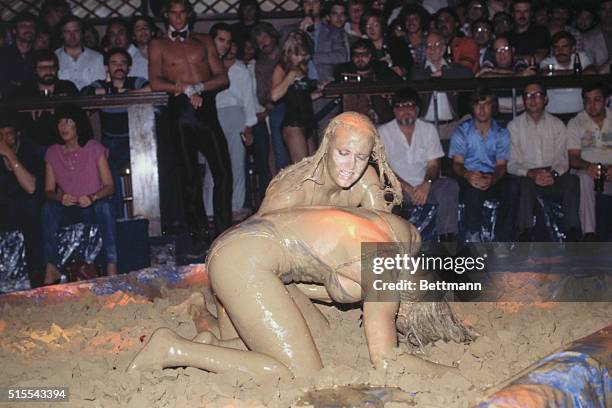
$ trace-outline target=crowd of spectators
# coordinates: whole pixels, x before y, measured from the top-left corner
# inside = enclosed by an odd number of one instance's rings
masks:
[[[342,109],[364,113],[378,126],[391,165],[402,182],[406,207],[433,204],[438,207],[436,225],[442,240],[454,240],[458,231],[457,204],[464,203],[469,241],[479,241],[483,200],[494,197],[500,201],[497,237],[501,240],[532,240],[535,196],[558,196],[564,211],[564,230],[567,240],[607,238],[597,235],[595,184],[604,177],[603,194],[612,194],[612,112],[609,107],[609,83],[573,88],[546,89],[537,76],[609,74],[612,60],[612,0],[579,4],[524,0],[465,0],[425,0],[421,3],[356,0],[301,0],[302,18],[281,28],[263,20],[257,0],[240,0],[237,24],[216,23],[208,34],[229,79],[229,87],[213,92],[217,115],[231,161],[231,210],[236,221],[255,209],[272,175],[314,152],[327,122]],[[0,122],[0,142],[3,228],[14,228],[17,219],[26,233],[26,245],[43,240],[42,249],[31,256],[31,264],[46,269],[45,283],[55,281],[53,240],[64,207],[80,207],[85,218],[95,217],[102,228],[110,274],[117,269],[111,218],[121,214],[120,172],[129,165],[129,135],[126,109],[105,109],[100,112],[101,138],[98,144],[81,121],[80,113],[72,107],[54,112],[44,111],[21,114],[19,123],[9,114]],[[192,9],[185,0],[167,0],[164,10],[165,30],[148,17],[111,18],[101,30],[73,14],[66,0],[45,0],[38,16],[25,11],[0,27],[0,96],[2,100],[54,96],[118,94],[156,90],[159,73],[149,70],[149,51],[152,40],[189,41],[193,27]],[[411,82],[437,78],[472,78],[477,77],[534,77],[513,97],[510,91],[475,90],[468,103],[453,91],[438,91],[420,95],[409,88]],[[321,94],[329,82],[362,83],[404,79],[407,87],[390,98],[379,95],[357,95],[345,98],[343,106]],[[180,198],[164,210],[167,230],[186,222]],[[186,27],[168,26],[168,11],[176,5],[190,17]],[[41,214],[29,218],[21,213],[36,206],[14,205],[38,196],[46,201]],[[163,163],[182,166],[180,152],[159,150],[171,159],[160,158],[160,173],[174,171]],[[207,211],[212,210],[213,184],[219,180],[209,180],[204,193]],[[249,180],[248,152],[253,156],[250,170],[258,175],[258,184]],[[452,169],[441,177],[441,160],[448,157]],[[188,98],[204,90],[185,83]],[[176,190],[162,188],[162,204]],[[42,216],[38,230],[31,224]],[[78,166],[79,178],[69,178]],[[175,97],[184,91],[177,83]]]

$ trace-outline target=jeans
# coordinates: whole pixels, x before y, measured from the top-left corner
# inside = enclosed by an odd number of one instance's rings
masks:
[[[282,124],[285,114],[285,105],[282,103],[278,103],[272,110],[269,115],[269,121],[271,133],[273,149],[275,154],[275,161],[277,169],[280,170],[292,163],[291,162],[290,157],[282,135]]]
[[[65,214],[69,211],[77,211],[83,222],[97,225],[101,234],[107,263],[117,264],[116,233],[116,227],[115,218],[112,209],[112,204],[111,199],[107,198],[97,200],[93,205],[86,208],[74,207],[66,207],[56,201],[47,201],[43,206],[42,212],[43,246],[44,262],[47,264],[57,265],[57,256],[58,234]]]

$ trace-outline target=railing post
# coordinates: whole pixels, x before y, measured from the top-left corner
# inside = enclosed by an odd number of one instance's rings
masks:
[[[160,198],[156,132],[154,107],[150,104],[128,106],[130,145],[130,155],[133,197],[134,217],[143,217],[149,220],[149,236],[161,236]]]
[[[512,111],[513,119],[517,118],[516,117],[517,112],[516,101],[516,88],[513,87],[512,90]]]

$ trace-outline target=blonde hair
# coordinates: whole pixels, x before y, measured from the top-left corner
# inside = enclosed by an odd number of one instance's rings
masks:
[[[288,34],[281,47],[281,54],[280,63],[284,70],[286,71],[292,68],[299,68],[297,67],[293,67],[290,59],[292,54],[293,55],[307,54],[309,59],[313,56],[314,49],[312,41],[308,35],[301,31],[293,31]],[[303,62],[304,67],[301,67],[304,71],[306,62]]]
[[[384,195],[390,194],[394,197],[392,201],[385,199],[389,208],[401,204],[403,195],[400,183],[388,163],[385,148],[374,125],[366,116],[356,112],[345,112],[332,119],[326,128],[319,148],[313,155],[303,159],[299,162],[284,169],[276,175],[270,184],[266,193],[277,183],[287,181],[289,186],[286,191],[292,191],[301,190],[304,183],[309,180],[321,186],[324,182],[322,176],[331,140],[338,128],[354,129],[360,125],[366,125],[367,130],[364,134],[371,136],[374,141],[370,158],[376,162],[380,183],[383,188]]]

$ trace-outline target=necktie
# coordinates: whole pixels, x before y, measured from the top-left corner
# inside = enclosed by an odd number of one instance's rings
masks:
[[[176,39],[177,37],[181,37],[183,40],[187,38],[188,34],[188,30],[184,30],[180,31],[172,31],[171,30],[170,35],[172,39]]]

